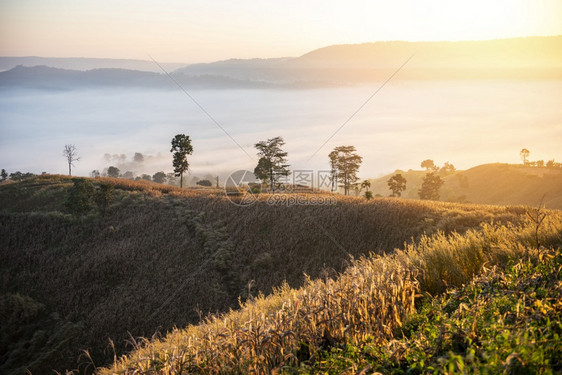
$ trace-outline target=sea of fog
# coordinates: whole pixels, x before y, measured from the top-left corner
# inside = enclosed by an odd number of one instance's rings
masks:
[[[253,143],[277,136],[283,136],[291,169],[324,170],[328,167],[328,153],[337,145],[354,145],[364,161],[359,172],[362,178],[375,177],[400,169],[420,169],[420,161],[429,158],[440,164],[448,161],[461,169],[492,162],[520,163],[519,151],[524,147],[531,151],[530,160],[562,160],[562,81],[398,81],[389,83],[365,104],[379,86],[314,89],[187,90],[212,119],[181,90],[123,89],[57,91],[37,90],[0,90],[0,167],[8,171],[68,173],[62,151],[65,144],[75,144],[81,157],[74,170],[74,174],[87,176],[94,169],[101,170],[115,164],[123,171],[131,170],[137,174],[171,170],[170,139],[179,132],[190,135],[195,152],[189,158],[192,175],[224,174],[237,169],[253,169],[257,161]],[[135,151],[146,156],[142,164],[131,162]],[[126,159],[108,159],[105,154],[125,155]]]

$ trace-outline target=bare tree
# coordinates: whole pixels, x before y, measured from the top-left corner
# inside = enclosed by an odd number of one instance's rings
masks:
[[[80,158],[77,153],[77,149],[74,144],[68,144],[64,146],[63,155],[66,159],[68,163],[69,171],[69,175],[71,175],[71,169],[73,165],[74,167],[74,162],[76,162],[80,160]]]

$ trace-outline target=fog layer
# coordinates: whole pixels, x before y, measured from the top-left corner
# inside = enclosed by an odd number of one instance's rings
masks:
[[[81,157],[74,169],[76,175],[87,175],[94,169],[102,170],[110,165],[103,154],[125,154],[130,161],[136,151],[144,154],[146,160],[133,172],[152,174],[159,171],[171,172],[170,139],[179,132],[189,135],[193,139],[194,153],[189,159],[193,175],[222,174],[237,169],[253,169],[257,161],[253,143],[276,136],[284,136],[292,169],[326,170],[328,153],[337,145],[354,145],[364,158],[360,173],[363,178],[374,177],[399,169],[419,168],[420,161],[431,157],[438,164],[448,161],[462,169],[489,162],[519,163],[519,151],[524,147],[531,151],[531,160],[561,160],[562,128],[562,81],[400,81],[386,86],[313,156],[314,152],[374,93],[378,86],[301,90],[202,90],[189,92],[208,113],[244,150],[234,142],[182,91],[116,89],[59,91],[29,90],[5,90],[0,93],[0,167],[8,171],[68,173],[62,151],[65,144],[75,144]]]

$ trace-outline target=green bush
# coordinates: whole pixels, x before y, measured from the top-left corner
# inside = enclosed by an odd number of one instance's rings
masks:
[[[66,206],[69,211],[73,214],[78,216],[83,215],[89,212],[92,208],[92,201],[94,194],[94,188],[93,184],[89,181],[85,179],[79,179],[77,178],[73,180],[74,185],[69,189],[68,196],[66,202]]]

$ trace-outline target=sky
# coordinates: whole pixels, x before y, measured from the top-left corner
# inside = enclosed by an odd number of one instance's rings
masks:
[[[261,58],[298,56],[320,47],[337,44],[373,42],[383,40],[473,40],[529,36],[562,35],[562,0],[414,0],[368,1],[300,0],[274,1],[240,0],[236,1],[180,0],[159,1],[153,0],[120,1],[98,0],[93,1],[57,0],[0,0],[0,56],[86,57],[148,59],[148,54],[161,61],[172,62],[206,62],[231,58]]]

